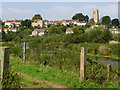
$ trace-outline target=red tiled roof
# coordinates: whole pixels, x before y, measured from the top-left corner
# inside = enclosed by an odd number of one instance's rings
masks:
[[[23,20],[6,20],[6,22],[21,22]]]
[[[62,23],[62,21],[54,20],[56,21],[48,21],[51,23]]]
[[[56,21],[58,20],[52,22],[56,23],[62,23],[62,21]]]

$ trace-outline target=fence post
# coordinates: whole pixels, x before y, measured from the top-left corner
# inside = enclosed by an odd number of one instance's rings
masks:
[[[87,52],[86,48],[82,47],[81,46],[81,50],[80,61],[80,82],[84,80],[85,78],[85,67],[86,55],[87,55],[86,50]]]
[[[8,47],[2,47],[1,51],[2,49],[1,54],[1,62],[0,60],[1,64],[0,68],[1,70],[1,74],[0,72],[1,76],[2,77],[0,77],[2,82],[2,79],[3,81],[5,71],[8,71],[9,69],[9,52],[10,54],[9,49]]]
[[[111,80],[110,79],[110,76],[111,66],[109,63],[107,66],[107,81]]]

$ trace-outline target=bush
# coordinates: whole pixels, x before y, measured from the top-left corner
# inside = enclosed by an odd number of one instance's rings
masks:
[[[6,72],[5,71],[4,76],[2,83],[3,87],[1,88],[20,88],[20,77],[17,75],[18,74],[12,71],[8,71],[10,72]]]
[[[100,43],[108,43],[112,38],[112,33],[107,29],[102,28],[104,27],[94,27],[96,28],[91,29],[93,28],[86,30],[85,34],[86,38],[85,36],[87,42],[91,42]]]

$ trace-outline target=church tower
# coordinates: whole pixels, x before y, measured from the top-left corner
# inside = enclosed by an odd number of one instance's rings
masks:
[[[99,13],[98,9],[93,9],[93,18],[96,24],[97,23],[99,22]]]

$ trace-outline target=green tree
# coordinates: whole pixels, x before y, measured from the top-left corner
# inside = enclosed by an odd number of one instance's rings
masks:
[[[49,35],[50,34],[57,33],[57,30],[56,25],[52,24],[48,30]]]
[[[88,23],[90,25],[94,25],[95,23],[94,19],[92,18],[91,18]]]
[[[100,22],[97,22],[96,25],[100,25]]]
[[[110,17],[109,16],[106,16],[102,17],[102,24],[108,26],[110,25],[111,21]]]
[[[67,27],[65,26],[61,26],[62,31],[65,32],[66,32]]]
[[[2,41],[6,41],[6,35],[3,29],[2,31]]]
[[[27,28],[31,27],[31,20],[25,19],[27,20],[23,20],[21,23],[21,26],[25,27],[29,27]]]
[[[113,19],[112,21],[112,25],[115,26],[119,26],[119,20],[117,19]]]
[[[75,14],[72,18],[72,20],[76,20],[88,22],[89,18],[87,14],[85,17],[82,13],[79,13]]]
[[[73,30],[74,33],[76,34],[80,34],[84,33],[83,27],[79,26],[76,26]]]
[[[31,21],[33,22],[35,20],[40,20],[38,19],[42,20],[42,18],[40,14],[35,14],[32,19]]]

